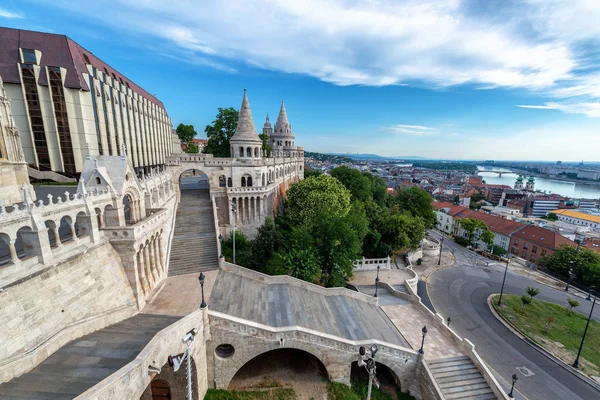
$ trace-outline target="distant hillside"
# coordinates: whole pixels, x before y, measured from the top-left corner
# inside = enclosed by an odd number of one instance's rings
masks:
[[[345,155],[329,154],[305,151],[304,153],[305,157],[309,157],[321,161],[326,161],[335,164],[340,164],[352,161],[351,159]]]
[[[417,156],[382,156],[375,154],[353,153],[328,153],[328,154],[340,156],[346,156],[349,158],[359,160],[403,160],[424,159],[428,158]]]

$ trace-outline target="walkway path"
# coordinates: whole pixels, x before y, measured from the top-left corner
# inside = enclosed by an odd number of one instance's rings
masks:
[[[135,316],[70,342],[61,348],[31,371],[6,383],[0,384],[0,396],[3,400],[22,399],[72,399],[96,384],[133,360],[156,333],[179,319],[179,317],[164,316],[145,314],[139,314]]]

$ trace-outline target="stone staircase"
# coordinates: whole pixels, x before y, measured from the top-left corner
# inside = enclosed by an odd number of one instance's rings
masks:
[[[219,267],[212,205],[208,189],[181,190],[181,200],[177,210],[174,236],[172,242],[169,264],[168,276],[182,275],[217,269]]]
[[[429,361],[428,364],[445,398],[449,400],[453,400],[457,399],[464,400],[489,400],[497,398],[481,374],[468,356],[460,356]]]

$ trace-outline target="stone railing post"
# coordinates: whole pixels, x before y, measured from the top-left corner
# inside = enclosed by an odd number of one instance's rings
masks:
[[[40,262],[45,265],[49,265],[52,261],[53,257],[51,248],[49,242],[48,233],[48,229],[44,227],[37,231],[23,232],[21,234],[23,241],[24,250],[26,256],[37,256]]]

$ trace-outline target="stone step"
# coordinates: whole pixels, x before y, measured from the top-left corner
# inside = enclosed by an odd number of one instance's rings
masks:
[[[480,383],[469,384],[465,382],[465,384],[443,389],[442,390],[444,394],[452,394],[462,392],[467,392],[487,388],[489,389],[487,382],[484,381],[483,383],[479,382]]]
[[[435,373],[435,372],[444,368],[455,367],[466,365],[471,365],[472,367],[473,363],[469,360],[460,360],[458,361],[452,361],[450,362],[437,364],[430,366],[431,370]]]
[[[458,386],[470,385],[475,384],[486,383],[485,379],[480,375],[476,375],[471,378],[462,376],[462,379],[458,379],[450,382],[445,382],[443,383],[437,380],[439,385],[442,389],[448,388],[452,388]]]
[[[445,363],[451,361],[469,360],[470,362],[470,358],[467,356],[455,356],[457,357],[452,357],[427,361],[428,365],[431,366],[436,364]]]
[[[479,372],[475,366],[473,366],[469,369],[465,369],[456,371],[442,372],[437,372],[433,374],[436,379],[440,378],[444,378],[454,376],[460,374],[464,375],[474,373],[479,373]]]
[[[447,383],[451,383],[456,381],[474,379],[478,378],[482,378],[482,377],[478,370],[477,372],[470,374],[463,374],[463,373],[446,377],[436,377],[436,381],[440,384],[440,386]]]
[[[486,387],[487,388],[471,390],[448,394],[444,394],[447,400],[470,400],[479,399],[483,396],[487,396],[484,398],[492,399],[496,398],[496,397],[490,388]]]
[[[449,366],[445,366],[435,369],[432,368],[432,372],[433,372],[435,376],[438,372],[439,373],[456,372],[470,369],[475,368],[473,364],[471,363],[466,363],[468,364],[464,364]]]

